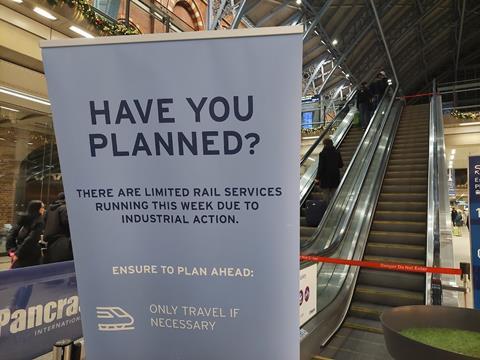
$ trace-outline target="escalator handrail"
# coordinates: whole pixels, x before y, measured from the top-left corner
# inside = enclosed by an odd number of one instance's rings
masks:
[[[325,212],[324,215],[317,228],[309,240],[300,246],[303,251],[307,250],[317,239],[322,230],[327,218],[335,207],[335,203],[343,185],[344,185],[346,179],[350,174],[351,169],[357,158],[361,150],[361,145],[369,132],[374,121],[371,120],[350,162],[342,178],[340,183]],[[335,249],[341,241],[341,238],[336,238],[332,236],[334,240],[328,242],[326,248],[315,254],[321,256],[323,255],[328,256],[328,254],[335,250]],[[375,119],[378,115],[379,109],[381,108],[381,104],[385,101],[390,87],[387,87],[371,119]],[[398,90],[398,85],[396,89],[395,89],[388,107],[384,115],[385,120],[388,116],[394,99]],[[375,144],[379,142],[381,131],[375,130],[377,131],[377,135],[374,141]],[[342,223],[347,224],[351,216],[351,212]],[[340,228],[340,222],[339,224],[336,229]],[[336,230],[334,234],[339,234]],[[382,121],[383,125],[386,121]]]
[[[355,214],[355,219],[351,218],[351,222],[357,219],[361,220],[353,230],[350,223],[344,236],[351,232],[359,239],[351,242],[354,246],[353,259],[361,259],[366,246],[366,242],[381,188],[377,184],[382,181],[386,172],[395,137],[399,122],[400,112],[393,112],[393,105],[388,113],[390,120],[386,120],[380,135],[381,139],[376,145],[376,150],[372,162],[376,161],[378,167],[370,168],[366,175],[370,180],[364,180],[364,185],[368,185],[372,191],[361,191],[361,197],[355,204],[355,209],[351,209]],[[353,297],[353,293],[357,279],[359,268],[341,265],[336,265],[332,271],[340,276],[342,271],[344,279],[341,283],[335,283],[327,285],[334,290],[333,297],[317,314],[310,322],[304,325],[306,333],[315,334],[313,342],[324,344],[331,338],[339,328],[344,320]],[[326,295],[323,291],[316,295],[320,297]],[[391,106],[395,102],[395,96],[393,96]],[[360,205],[364,208],[356,209]]]
[[[337,122],[339,117],[344,111],[349,103],[354,99],[356,94],[356,90],[353,90],[350,94],[346,101],[344,105],[334,118],[327,126],[303,156],[300,162],[300,167],[305,162],[319,144],[332,128],[333,124]]]
[[[428,205],[427,228],[426,251],[426,266],[435,267],[441,266],[440,259],[440,242],[451,243],[451,224],[449,206],[446,162],[443,122],[443,118],[441,106],[441,96],[436,92],[435,81],[433,87],[433,95],[430,102],[429,137],[428,192]],[[442,305],[442,299],[441,276],[436,274],[426,273],[425,300],[425,304]]]

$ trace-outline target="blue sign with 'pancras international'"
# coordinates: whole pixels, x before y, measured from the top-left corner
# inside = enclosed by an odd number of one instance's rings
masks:
[[[480,309],[480,156],[469,156],[469,221],[470,225],[471,247],[472,267],[474,304],[475,309]]]
[[[51,351],[54,344],[59,340],[67,338],[76,339],[82,336],[79,301],[73,261],[61,263],[37,266],[6,271],[0,273],[0,339],[1,359],[16,360],[32,359]]]

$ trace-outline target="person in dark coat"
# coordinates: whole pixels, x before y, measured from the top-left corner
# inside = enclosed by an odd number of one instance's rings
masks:
[[[6,245],[7,251],[12,258],[12,268],[18,268],[37,265],[41,264],[41,247],[39,243],[44,227],[43,217],[45,210],[44,204],[38,200],[33,200],[28,204],[26,213],[19,214],[17,223],[10,231],[7,237],[7,241]]]
[[[319,155],[318,168],[316,179],[320,183],[320,187],[325,191],[328,201],[330,201],[340,183],[340,171],[339,169],[343,167],[343,163],[340,152],[334,147],[333,142],[330,138],[324,138],[323,143],[324,147],[322,151]]]
[[[54,203],[49,206],[45,216],[45,222],[44,239],[47,243],[47,248],[44,260],[44,263],[49,263],[72,260],[73,256],[67,210],[66,206],[64,192],[58,194],[57,198]]]
[[[360,87],[357,94],[357,107],[359,111],[360,117],[360,125],[364,131],[367,127],[370,119],[370,115],[371,93],[367,87],[367,83],[363,82]]]
[[[376,109],[384,93],[388,86],[388,80],[384,71],[380,71],[377,75],[374,81],[371,83],[370,88],[370,92],[372,96],[372,106],[374,110]]]
[[[457,214],[458,214],[456,209],[454,208],[452,208],[451,215],[452,226],[456,226],[456,224]]]

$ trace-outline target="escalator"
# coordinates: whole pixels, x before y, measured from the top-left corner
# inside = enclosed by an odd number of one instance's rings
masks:
[[[360,127],[355,126],[351,126],[340,144],[339,149],[344,165],[340,172],[341,179],[343,177],[356,150],[364,133]],[[305,200],[300,209],[300,240],[302,244],[309,240],[317,228],[316,226],[308,226],[305,219]],[[322,199],[322,193],[319,185],[315,185],[306,200],[318,200]]]
[[[428,175],[429,155],[429,105],[407,106],[403,112],[398,127],[370,229],[363,258],[365,260],[386,263],[400,263],[418,265],[425,265],[426,260]],[[397,306],[425,304],[425,275],[421,274],[376,270],[362,267],[359,272],[350,307],[342,326],[325,348],[319,354],[319,359],[390,359],[385,347],[379,317],[384,310]]]

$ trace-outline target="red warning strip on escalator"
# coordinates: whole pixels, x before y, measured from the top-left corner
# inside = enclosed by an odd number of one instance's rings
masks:
[[[428,92],[430,93],[422,93],[407,95],[397,97],[400,99],[404,99],[420,97],[424,97],[428,96],[437,95],[434,93]]]
[[[386,263],[358,260],[350,260],[326,257],[312,256],[303,256],[301,255],[299,260],[304,261],[330,263],[363,267],[385,270],[406,272],[427,273],[447,274],[456,275],[461,275],[462,273],[461,269],[453,268],[431,267],[416,265],[396,263]]]

